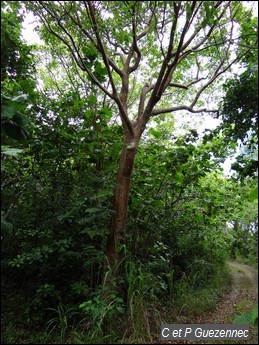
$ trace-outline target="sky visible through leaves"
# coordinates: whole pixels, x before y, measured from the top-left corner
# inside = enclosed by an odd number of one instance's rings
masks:
[[[191,126],[193,128],[197,129],[198,133],[202,134],[205,129],[213,130],[220,124],[221,120],[219,119],[213,118],[207,114],[202,116],[200,115],[190,114],[187,112],[178,112],[175,116],[175,124],[177,133],[184,133],[187,128]],[[22,33],[23,37],[28,44],[35,44],[40,45],[44,43],[40,38],[36,30],[35,29],[38,24],[36,17],[31,13],[26,13],[24,20]],[[235,161],[235,157],[228,157],[222,165],[224,170],[224,174],[227,175],[231,174],[231,164]],[[252,8],[254,16],[258,17],[258,2],[252,1],[242,1],[248,8]],[[40,86],[40,80],[39,83]]]

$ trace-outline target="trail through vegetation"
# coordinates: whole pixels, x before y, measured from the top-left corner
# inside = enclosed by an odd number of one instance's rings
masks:
[[[254,274],[250,269],[231,263],[233,291],[222,298],[231,287],[226,261],[233,260],[257,267],[258,256],[258,22],[250,3],[248,8],[243,1],[1,1],[1,8],[1,182],[1,287],[2,315],[1,342],[7,344],[96,344],[147,343],[158,341],[161,323],[186,323],[188,318],[197,322],[228,321],[250,309],[257,297],[252,287]],[[41,40],[31,46],[23,37],[23,28],[27,16],[31,16],[30,30],[34,26]],[[227,172],[225,168],[227,161],[233,163]],[[206,315],[217,307],[216,313]]]
[[[258,270],[250,266],[236,262],[227,262],[230,269],[232,286],[231,287],[231,291],[223,296],[219,301],[216,310],[209,313],[201,317],[196,317],[188,320],[186,323],[195,324],[206,324],[204,323],[214,324],[233,323],[236,316],[251,311],[251,308],[255,305],[258,300]],[[250,327],[249,340],[245,341],[236,342],[234,343],[247,344],[258,344],[258,330],[251,326]],[[229,343],[225,341],[209,341],[211,342],[203,341],[181,341],[160,341],[161,343],[168,344],[177,344],[184,343],[182,344],[195,343],[207,344],[218,343]]]

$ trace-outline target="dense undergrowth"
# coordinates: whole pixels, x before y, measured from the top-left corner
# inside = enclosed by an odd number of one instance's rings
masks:
[[[184,276],[179,282],[174,284],[173,292],[165,297],[158,297],[151,293],[152,285],[146,285],[146,274],[140,271],[130,279],[137,284],[132,291],[127,304],[114,294],[111,294],[105,298],[102,289],[89,301],[78,306],[67,307],[61,303],[54,309],[47,308],[44,312],[49,319],[45,324],[39,321],[33,323],[26,319],[22,308],[17,308],[17,301],[23,302],[18,293],[3,298],[2,303],[3,311],[1,342],[8,344],[14,343],[19,344],[66,344],[142,343],[151,342],[153,338],[158,336],[161,323],[182,323],[194,316],[200,316],[216,307],[219,297],[231,287],[230,277],[228,271],[222,267],[204,284],[198,288],[194,287],[195,281]]]
[[[250,264],[257,264],[258,218],[256,188],[256,134],[257,94],[249,91],[257,89],[258,77],[248,70],[241,79],[235,79],[224,87],[231,90],[225,101],[228,110],[221,127],[216,132],[206,128],[203,133],[192,127],[177,129],[173,115],[167,112],[161,116],[151,117],[143,132],[135,158],[131,181],[127,212],[123,218],[128,220],[123,241],[116,249],[118,263],[112,275],[107,260],[107,240],[111,218],[115,211],[113,198],[125,127],[119,123],[117,106],[102,93],[106,82],[109,90],[108,74],[98,49],[101,45],[82,44],[83,62],[90,75],[81,70],[61,42],[42,28],[41,35],[46,44],[39,47],[30,47],[20,38],[25,5],[37,15],[41,5],[46,6],[57,15],[62,12],[55,6],[68,6],[65,13],[80,15],[75,6],[85,6],[91,2],[42,2],[2,1],[1,38],[3,44],[1,66],[1,159],[1,212],[2,236],[1,265],[2,343],[10,344],[117,343],[137,343],[151,341],[160,328],[161,323],[182,322],[191,315],[200,315],[215,306],[219,297],[228,286],[228,275],[224,268],[228,257],[241,259]],[[156,6],[160,7],[161,23],[166,23],[164,6],[174,12],[175,2],[95,2],[105,11],[115,11],[110,20],[115,22],[106,29],[123,44],[132,41],[131,35],[112,29],[120,25],[135,22],[130,16],[138,13],[139,19],[134,24],[142,26],[141,14],[154,16]],[[199,51],[200,57],[190,55],[190,60],[178,60],[174,86],[191,83],[186,78],[194,65],[199,70],[204,58],[204,75],[213,76],[215,64],[208,60],[208,55],[218,64],[219,46],[208,37],[207,52]],[[239,7],[240,30],[245,44],[254,47],[255,22],[251,15]],[[221,163],[230,155],[234,155],[239,138],[243,143],[243,152],[236,164],[236,173],[231,176],[224,176]],[[184,87],[164,99],[165,105],[180,104],[186,99],[191,104],[196,97]],[[143,80],[136,82],[130,79],[132,90],[128,96],[134,112],[148,85],[142,85]],[[156,49],[150,52],[150,74],[157,69],[165,54]],[[199,4],[205,28],[213,18],[215,13],[206,2]],[[229,113],[237,99],[245,104],[240,123],[236,122],[236,114]],[[179,2],[181,16],[190,15],[190,2]],[[145,55],[149,54],[151,38],[160,32],[151,25]],[[75,37],[76,45],[82,38],[72,26],[79,21],[76,16],[72,25],[67,27]],[[256,54],[244,54],[248,67],[257,63]],[[122,72],[114,80],[114,87],[119,90]],[[230,2],[225,6],[237,6],[239,2]],[[138,60],[130,49],[129,58]],[[233,41],[225,38],[221,44]],[[234,12],[224,10],[221,15]],[[226,49],[222,45],[221,49],[225,56]],[[63,16],[57,23],[63,25]],[[245,42],[251,33],[251,42]],[[130,151],[134,148],[129,145],[125,148]],[[145,69],[138,72],[146,74]]]

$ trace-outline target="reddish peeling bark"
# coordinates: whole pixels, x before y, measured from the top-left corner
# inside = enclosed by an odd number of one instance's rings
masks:
[[[114,195],[113,209],[113,213],[110,228],[110,232],[107,243],[107,250],[106,252],[109,264],[109,265],[113,271],[115,263],[118,258],[117,253],[117,249],[119,245],[125,244],[125,238],[127,218],[128,200],[129,200],[130,184],[131,176],[133,168],[135,156],[137,151],[139,139],[131,139],[130,136],[126,136],[124,140],[124,146],[121,154]]]

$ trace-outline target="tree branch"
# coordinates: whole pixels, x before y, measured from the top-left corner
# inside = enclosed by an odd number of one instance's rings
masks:
[[[176,83],[171,83],[167,86],[172,87],[180,88],[188,90],[190,86],[196,83],[197,83],[202,80],[207,79],[204,77],[200,78],[197,78],[191,82],[189,82],[189,83],[185,85]]]
[[[190,18],[186,17],[186,21],[180,37],[176,52],[174,55],[175,56],[173,61],[168,67],[164,77],[158,90],[159,98],[161,97],[162,93],[163,93],[170,82],[174,71],[176,66],[177,66],[179,57],[181,52],[185,36],[190,26],[190,22],[195,8],[195,5],[196,1],[193,1],[191,7],[191,14]],[[169,44],[168,51],[168,56],[169,60],[166,62],[170,63],[169,62],[173,56],[172,54],[173,44],[171,47]],[[175,33],[175,29],[173,34],[174,35]]]
[[[91,1],[88,1],[86,5],[88,5],[90,19],[92,20],[93,25],[93,29],[95,33],[99,50],[102,56],[103,60],[108,72],[109,80],[110,80],[113,92],[114,98],[119,108],[123,123],[125,124],[131,136],[134,137],[134,131],[133,126],[129,118],[128,117],[127,112],[118,95],[116,87],[111,73],[109,61],[107,56],[99,34],[97,20],[95,16],[95,11],[93,5]]]
[[[143,113],[143,117],[144,117],[146,122],[147,122],[151,112],[156,103],[158,102],[161,96],[161,84],[169,62],[171,58],[171,52],[173,47],[174,39],[176,31],[177,24],[180,8],[180,4],[177,5],[174,1],[173,5],[174,7],[174,17],[171,29],[169,42],[168,47],[167,54],[163,61],[161,66],[160,71],[155,84],[152,88],[153,90],[148,102]]]
[[[52,29],[52,28],[49,22],[46,18],[43,13],[38,13],[39,16],[42,20],[47,30],[51,33],[67,46],[67,47],[71,53],[76,63],[80,68],[82,70],[88,73],[88,74],[95,84],[97,84],[100,89],[110,97],[110,98],[115,99],[114,95],[113,95],[104,87],[102,85],[96,78],[94,75],[85,65],[79,51],[78,50],[72,37],[63,26],[55,15],[55,14],[49,11],[49,9],[44,6],[43,2],[38,2],[41,7],[50,14],[52,18],[66,35],[68,36],[70,41],[71,41],[71,44],[62,36]]]
[[[132,48],[132,52],[136,52],[137,56],[135,59],[135,62],[133,66],[129,66],[129,73],[131,73],[137,69],[141,60],[141,56],[142,56],[137,43],[136,30],[136,25],[135,18],[132,18],[132,27],[133,39]],[[134,54],[129,54],[130,59],[131,58],[130,56]],[[135,11],[134,14],[135,16]]]
[[[208,109],[204,108],[198,109],[193,109],[191,106],[181,105],[179,106],[178,106],[167,108],[162,108],[154,109],[151,114],[151,117],[156,116],[160,114],[170,113],[176,111],[182,110],[186,110],[192,113],[200,113],[204,112],[209,113],[217,113],[217,115],[219,114],[219,110],[217,109]]]
[[[85,35],[94,45],[97,50],[99,50],[95,40],[91,34],[84,28],[78,17],[76,21],[70,12],[68,15],[71,20],[72,20],[74,24],[76,24]],[[110,65],[115,71],[115,72],[121,76],[122,76],[122,72],[121,70],[111,58],[107,57]]]

